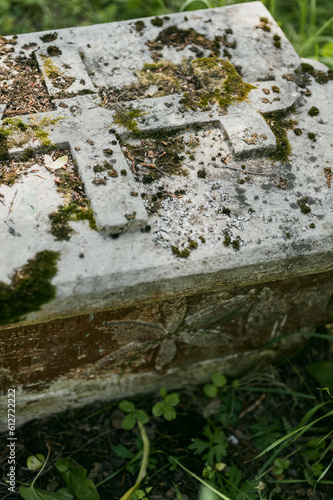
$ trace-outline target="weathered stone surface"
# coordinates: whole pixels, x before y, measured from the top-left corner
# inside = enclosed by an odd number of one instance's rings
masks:
[[[301,66],[301,61],[264,6],[258,2],[164,17],[159,28],[148,19],[71,29],[23,35],[1,42],[2,72],[9,71],[1,82],[0,183],[0,256],[1,388],[17,387],[21,421],[59,408],[60,396],[64,405],[78,405],[96,398],[114,397],[153,389],[163,383],[168,387],[203,381],[211,370],[220,369],[235,374],[283,354],[305,340],[303,333],[327,321],[332,305],[332,244],[333,210],[331,181],[333,92],[332,74],[319,66]],[[30,73],[21,75],[22,93],[15,92],[17,77],[10,69],[12,63],[28,65],[43,76],[47,91],[39,101],[31,89]],[[47,168],[44,154],[52,154],[52,143],[58,157],[64,147],[68,158],[67,170]]]

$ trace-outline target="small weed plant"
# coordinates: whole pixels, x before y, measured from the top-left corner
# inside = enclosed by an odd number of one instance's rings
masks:
[[[119,422],[111,431],[113,437],[109,445],[102,440],[99,445],[99,453],[110,457],[113,464],[111,471],[103,471],[105,460],[100,464],[101,474],[95,473],[96,463],[86,462],[83,453],[75,461],[69,450],[58,453],[54,461],[50,461],[50,446],[46,458],[40,453],[28,457],[27,466],[31,472],[37,473],[32,481],[26,478],[19,490],[22,499],[33,500],[152,500],[156,495],[177,500],[252,500],[297,499],[300,491],[319,491],[321,499],[330,500],[333,476],[331,452],[333,445],[331,425],[333,414],[333,364],[329,361],[307,362],[307,358],[300,361],[285,361],[284,368],[269,369],[263,375],[231,381],[222,373],[213,373],[210,381],[201,388],[186,391],[169,393],[163,386],[156,397],[148,396],[138,399],[120,401],[118,405],[112,404],[111,422]],[[83,419],[83,426],[87,426],[87,420],[99,418],[104,422],[104,428],[111,428],[103,409]],[[288,371],[287,380],[279,375]],[[105,495],[107,486],[111,492]]]
[[[78,500],[99,500],[99,495],[95,486],[87,477],[87,472],[84,467],[76,463],[76,461],[70,458],[59,458],[55,464],[56,469],[66,485],[66,487],[53,492],[40,489],[35,486],[35,482],[44,469],[48,461],[50,454],[50,449],[48,449],[48,454],[46,459],[41,453],[27,458],[27,468],[34,471],[40,469],[32,482],[29,486],[21,486],[19,491],[21,496],[24,500],[74,500],[75,497]]]

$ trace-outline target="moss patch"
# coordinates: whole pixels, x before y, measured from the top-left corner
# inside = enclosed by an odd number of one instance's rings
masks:
[[[65,90],[69,88],[75,80],[75,78],[67,75],[63,72],[55,65],[51,59],[44,56],[43,65],[43,69],[46,76],[51,79],[53,86],[62,90]]]
[[[51,225],[51,232],[57,240],[69,240],[74,230],[69,224],[70,221],[74,221],[87,220],[91,229],[97,230],[96,224],[93,211],[91,207],[90,202],[85,193],[82,181],[77,172],[77,168],[73,165],[63,169],[56,170],[57,184],[57,191],[63,195],[64,199],[64,204],[59,206],[57,211],[49,214]],[[53,160],[65,154],[69,157],[69,152],[65,150],[53,152]]]
[[[177,247],[172,245],[171,247],[172,253],[176,256],[180,258],[188,258],[190,255],[190,250],[187,248],[181,250]]]
[[[302,213],[307,214],[311,212],[311,208],[308,205],[308,199],[307,197],[303,197],[297,200],[297,204],[300,208]]]
[[[303,83],[305,84],[307,79],[306,80],[307,75],[311,75],[315,80],[316,82],[320,84],[324,84],[333,79],[333,71],[329,70],[328,72],[317,70],[315,70],[313,66],[307,63],[302,63],[300,69],[302,70],[297,74],[300,74],[304,81]]]
[[[289,118],[290,113],[295,111],[295,108],[292,106],[286,110],[282,110],[265,113],[261,113],[263,117],[271,129],[276,138],[276,150],[267,155],[272,159],[278,161],[286,162],[288,159],[291,152],[291,146],[288,139],[287,131],[294,129],[295,125],[295,121]]]
[[[121,101],[135,100],[146,97],[156,97],[170,94],[202,89],[202,85],[198,82],[193,70],[193,63],[185,59],[180,65],[175,65],[170,61],[162,60],[161,50],[164,46],[175,47],[179,50],[189,45],[196,56],[200,59],[207,60],[206,66],[209,66],[208,60],[217,60],[223,46],[233,50],[237,45],[236,41],[230,41],[228,37],[232,34],[232,30],[227,29],[223,35],[217,36],[212,40],[192,29],[183,30],[174,25],[161,31],[155,39],[147,42],[154,63],[145,64],[142,69],[136,72],[139,82],[120,88],[101,89],[100,94],[106,106]],[[232,65],[227,61],[219,60],[221,65],[226,64],[226,71],[229,75],[229,84],[233,80],[236,95],[240,90],[239,85],[242,80]],[[147,95],[150,85],[158,85],[158,90]],[[203,57],[206,51],[210,51],[209,57]],[[231,58],[231,54],[227,51],[227,57]],[[246,94],[246,88],[242,85],[242,89]],[[218,74],[216,80],[218,81]]]
[[[161,60],[157,62],[144,64],[143,68],[136,72],[138,83],[116,89],[102,90],[102,96],[110,103],[117,102],[119,98],[127,100],[134,100],[147,97],[159,97],[169,95],[173,93],[183,94],[181,102],[183,110],[188,109],[200,109],[209,110],[211,105],[216,101],[221,108],[226,108],[227,106],[246,99],[250,91],[256,87],[244,82],[231,63],[216,57],[202,57],[190,61],[185,59],[178,66],[167,60]],[[117,109],[116,116],[117,122],[136,132],[137,123],[135,119],[144,114],[135,108]],[[152,88],[151,94],[146,92]]]
[[[131,106],[127,107],[123,106],[119,106],[116,112],[113,117],[114,122],[126,128],[134,134],[132,135],[138,135],[139,131],[138,124],[136,119],[144,115],[145,113],[139,109],[136,109]]]
[[[311,116],[317,116],[319,113],[319,109],[317,107],[313,106],[309,109],[308,114]]]
[[[40,38],[44,43],[53,41],[57,39],[58,35],[57,31],[52,33],[49,33],[42,36]]]
[[[220,108],[224,108],[231,104],[242,101],[247,98],[250,91],[256,87],[244,82],[231,63],[228,61],[216,58],[209,58],[205,57],[196,59],[191,62],[194,84],[190,91],[185,93],[182,102],[184,108],[195,109],[199,108],[207,110],[213,102],[217,102]]]
[[[36,254],[34,258],[29,260],[22,268],[16,270],[13,274],[10,285],[0,282],[0,324],[3,325],[19,321],[21,317],[30,312],[39,310],[41,306],[55,297],[56,289],[51,283],[52,278],[57,274],[57,260],[61,257],[59,253],[51,251],[44,251]]]
[[[55,125],[62,117],[54,118],[46,116],[41,119],[32,116],[28,124],[24,123],[21,118],[8,118],[4,119],[0,128],[0,159],[8,159],[8,152],[10,148],[23,146],[30,141],[38,139],[43,147],[52,145],[46,129],[51,125]]]
[[[237,251],[241,249],[240,248],[241,238],[238,236],[235,238],[234,239],[228,229],[224,231],[224,236],[223,245],[227,247],[232,246],[233,249]]]

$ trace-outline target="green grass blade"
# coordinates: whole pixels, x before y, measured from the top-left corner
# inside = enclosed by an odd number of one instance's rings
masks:
[[[208,1],[210,0],[186,0],[182,5],[179,10],[181,12],[185,10],[191,3],[200,1],[201,2],[208,8],[213,8],[213,5]]]
[[[321,33],[332,24],[333,20],[333,16],[323,24],[310,38],[306,41],[304,45],[301,46],[301,52],[304,52],[310,45],[316,41]]]
[[[329,403],[331,403],[331,401],[327,401],[317,405],[308,411],[301,421],[299,425],[299,427],[301,427],[305,425],[309,420],[318,410],[324,406]]]
[[[324,415],[325,416],[320,417],[308,424],[302,427],[296,429],[284,436],[280,438],[272,444],[269,446],[253,459],[252,460],[259,458],[269,451],[273,449],[277,446],[296,434],[300,434],[296,437],[298,438],[299,437],[305,432],[318,422],[332,415],[333,415],[333,410],[331,410],[331,411]]]
[[[177,460],[173,457],[169,456],[170,461],[174,462],[189,474],[208,488],[221,498],[224,500],[231,500],[231,499],[220,492],[213,487],[205,481],[188,469],[184,466]]]

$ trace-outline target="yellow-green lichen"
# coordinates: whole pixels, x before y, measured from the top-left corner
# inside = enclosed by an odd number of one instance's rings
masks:
[[[157,86],[157,90],[150,95],[153,97],[158,97],[168,95],[172,93],[180,93],[186,82],[185,78],[189,75],[186,59],[182,65],[176,65],[169,61],[165,60],[160,61],[155,63],[145,63],[142,69],[137,71],[136,75],[139,81],[139,85],[147,89],[152,85]]]
[[[42,56],[43,60],[43,69],[45,76],[51,79],[54,87],[64,90],[70,87],[75,80],[75,78],[65,74],[59,67],[57,67],[51,59],[44,56]],[[90,91],[86,91],[85,93],[90,93]]]
[[[21,118],[7,118],[2,121],[2,126],[0,129],[0,159],[9,159],[9,150],[12,148],[18,148],[23,146],[32,141],[38,140],[41,146],[52,146],[47,130],[48,127],[57,123],[62,117],[53,118],[46,116],[40,119],[32,115],[27,123],[23,122]]]
[[[245,100],[252,89],[257,88],[252,85],[244,82],[231,63],[228,61],[217,58],[204,57],[193,60],[191,64],[193,74],[194,86],[189,92],[185,92],[181,101],[184,108],[195,109],[199,108],[204,109],[210,109],[211,104],[215,102],[222,108],[226,107],[237,102]]]
[[[125,106],[119,106],[116,111],[113,117],[114,122],[122,126],[128,130],[132,132],[133,135],[138,135],[140,131],[138,127],[137,119],[145,114],[142,110],[133,108],[132,106],[127,107]]]
[[[48,77],[52,79],[53,78],[58,77],[61,75],[61,71],[60,70],[53,62],[50,58],[45,58],[43,62],[43,68],[44,74]]]
[[[201,57],[191,61],[185,57],[180,65],[167,60],[160,60],[156,62],[143,64],[143,68],[135,72],[139,82],[120,88],[104,89],[101,94],[106,105],[123,100],[134,100],[149,97],[159,97],[174,94],[183,94],[181,102],[184,109],[208,109],[216,101],[221,108],[245,100],[254,86],[244,82],[234,67],[229,61],[213,57]],[[172,106],[172,102],[165,105]],[[120,121],[124,121],[122,115]]]
[[[55,295],[56,289],[51,283],[52,278],[57,274],[57,260],[61,257],[59,253],[47,250],[38,253],[22,267],[14,272],[11,279],[11,285],[0,281],[0,325],[8,324],[19,321],[21,317],[30,312],[39,310],[41,306],[51,300]]]

